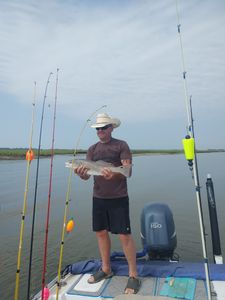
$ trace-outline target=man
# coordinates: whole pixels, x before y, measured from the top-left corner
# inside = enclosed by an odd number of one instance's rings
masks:
[[[118,173],[114,173],[108,168],[104,168],[102,172],[102,176],[94,176],[93,201],[93,229],[96,233],[100,253],[102,261],[102,265],[101,269],[91,276],[87,282],[94,283],[113,276],[110,263],[110,256],[111,244],[109,232],[119,235],[123,250],[128,263],[129,271],[129,278],[124,292],[127,294],[137,293],[140,287],[140,281],[137,277],[136,262],[136,251],[134,242],[131,234],[129,214],[129,202],[126,177]],[[124,166],[131,165],[132,161],[132,157],[129,147],[125,141],[119,140],[112,137],[113,129],[120,125],[120,120],[112,118],[105,113],[97,114],[96,123],[90,126],[96,128],[99,141],[88,149],[86,160],[96,161],[101,160],[111,163],[115,166]],[[80,166],[75,171],[84,181],[91,177],[87,174],[88,170],[85,166]]]

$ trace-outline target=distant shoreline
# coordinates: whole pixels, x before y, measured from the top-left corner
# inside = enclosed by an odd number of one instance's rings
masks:
[[[0,151],[0,160],[24,160],[26,156],[27,149],[22,148],[1,148]],[[182,154],[184,153],[182,149],[155,149],[157,150],[150,149],[134,149],[130,151],[132,151],[132,155],[134,156],[149,155],[169,155]],[[71,149],[55,149],[54,151],[54,155],[74,155],[75,151]],[[206,153],[225,152],[225,149],[207,149],[203,150],[196,150],[197,153]],[[43,158],[47,157],[46,158],[51,156],[51,149],[42,149],[40,153],[40,157]],[[86,154],[87,150],[80,149],[76,151],[76,154]],[[38,153],[37,149],[33,149],[35,157],[37,157],[37,153]]]

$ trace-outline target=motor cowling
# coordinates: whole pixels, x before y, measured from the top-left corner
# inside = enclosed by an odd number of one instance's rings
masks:
[[[147,204],[143,209],[141,215],[141,234],[142,242],[144,249],[148,252],[149,259],[164,260],[169,260],[173,258],[173,254],[177,244],[177,240],[173,216],[171,211],[168,205],[160,203],[154,203],[152,204]]]

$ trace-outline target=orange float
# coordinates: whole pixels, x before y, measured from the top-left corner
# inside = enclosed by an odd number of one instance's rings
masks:
[[[31,161],[34,159],[34,152],[32,150],[28,150],[26,153],[26,160]]]
[[[72,231],[74,227],[74,222],[72,218],[71,220],[69,220],[66,226],[66,230],[68,233]]]

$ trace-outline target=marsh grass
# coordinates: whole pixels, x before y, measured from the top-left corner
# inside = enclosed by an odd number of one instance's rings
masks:
[[[167,155],[178,154],[182,154],[184,153],[182,149],[132,149],[132,154],[136,156],[137,155]],[[22,148],[0,148],[0,160],[7,159],[11,160],[16,159],[25,159],[26,153],[28,149]],[[74,149],[55,149],[54,152],[55,155],[73,155],[74,153]],[[206,153],[221,152],[225,152],[225,150],[223,149],[208,149],[204,150],[197,150],[197,153]],[[51,156],[51,149],[41,149],[40,154],[41,157],[47,157]],[[80,149],[75,152],[78,154],[86,154],[87,150],[81,149]],[[36,158],[37,156],[38,151],[37,149],[33,149],[35,156]]]
[[[25,159],[26,155],[26,153],[28,149],[22,148],[4,148],[0,149],[0,159]],[[55,155],[59,155],[74,154],[74,150],[72,149],[55,149],[54,152]],[[41,157],[46,157],[51,156],[51,149],[41,149],[40,154]],[[38,149],[33,149],[33,150],[35,157],[36,157],[38,153]],[[84,150],[77,150],[77,153],[81,154],[87,152]]]

